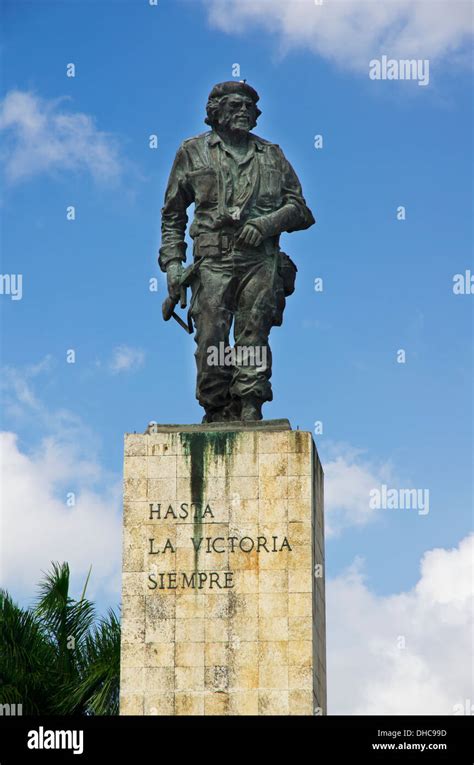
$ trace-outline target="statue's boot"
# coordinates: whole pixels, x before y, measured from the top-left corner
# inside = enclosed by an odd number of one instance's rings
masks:
[[[227,408],[223,408],[216,410],[206,410],[206,413],[202,419],[202,423],[224,422],[230,419],[228,415]]]
[[[242,398],[242,402],[241,415],[240,419],[243,421],[253,421],[262,420],[262,402],[254,396],[247,396]]]
[[[241,418],[241,400],[236,398],[232,400],[230,404],[228,404],[225,408],[226,419],[229,421],[239,421]]]

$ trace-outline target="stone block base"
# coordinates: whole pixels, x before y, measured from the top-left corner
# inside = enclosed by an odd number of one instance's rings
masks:
[[[120,713],[144,715],[312,715],[326,712],[323,498],[323,474],[311,434],[280,425],[278,429],[261,427],[227,430],[200,427],[158,426],[155,432],[125,435],[122,625]]]

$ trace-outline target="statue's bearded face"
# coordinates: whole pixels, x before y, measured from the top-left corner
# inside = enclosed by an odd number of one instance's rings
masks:
[[[218,126],[221,130],[228,131],[245,133],[250,131],[256,123],[257,113],[255,104],[252,99],[244,95],[235,94],[222,97],[219,107],[218,116]]]

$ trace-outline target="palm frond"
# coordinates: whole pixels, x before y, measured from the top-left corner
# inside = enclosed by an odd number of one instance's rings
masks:
[[[0,590],[0,703],[23,704],[23,714],[67,714],[110,715],[118,714],[120,669],[120,619],[111,608],[106,617],[95,621],[95,606],[85,596],[91,570],[89,570],[80,600],[74,600],[70,595],[70,572],[68,563],[53,563],[50,571],[45,574],[39,585],[39,592],[35,606],[28,610],[20,608],[5,591]]]

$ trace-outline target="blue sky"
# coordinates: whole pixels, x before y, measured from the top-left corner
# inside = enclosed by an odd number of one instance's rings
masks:
[[[3,274],[23,274],[23,299],[2,295],[2,364],[5,369],[3,431],[17,434],[11,475],[23,476],[28,491],[6,493],[4,516],[14,507],[18,534],[24,523],[38,534],[37,545],[9,537],[10,556],[3,567],[3,582],[20,601],[29,603],[34,585],[55,550],[46,527],[70,490],[90,503],[91,555],[83,523],[72,559],[78,583],[91,562],[97,575],[91,586],[101,609],[118,602],[121,461],[124,431],[142,431],[148,422],[198,422],[203,414],[194,398],[194,344],[177,325],[161,321],[164,280],[156,265],[162,197],[174,154],[181,141],[204,130],[205,101],[213,83],[232,78],[232,64],[260,92],[262,114],[255,132],[281,146],[297,172],[318,225],[282,239],[282,245],[298,265],[297,291],[287,302],[284,325],[272,333],[274,401],[265,407],[265,417],[288,417],[293,427],[312,431],[316,420],[323,420],[324,433],[315,437],[328,481],[327,573],[337,582],[357,560],[370,596],[383,599],[413,590],[420,578],[420,560],[429,550],[456,548],[472,529],[472,295],[453,295],[453,275],[474,269],[472,258],[472,73],[464,64],[463,2],[452,5],[461,22],[448,24],[442,43],[433,34],[434,17],[407,55],[430,60],[430,83],[425,88],[412,81],[370,81],[366,61],[392,49],[380,47],[393,20],[354,51],[345,38],[347,30],[319,36],[317,22],[294,26],[290,35],[278,0],[272,23],[262,15],[262,0],[255,1],[252,20],[225,0],[140,2],[24,2],[4,3],[3,129],[6,151],[2,154],[5,188],[2,204]],[[383,510],[367,513],[367,488],[385,482],[394,487],[430,489],[430,512]],[[58,551],[73,549],[64,523],[65,536],[57,539]],[[158,150],[149,149],[148,136],[158,134]],[[67,206],[76,206],[76,221],[66,220]],[[322,294],[313,290],[316,276],[325,280]],[[76,363],[66,364],[66,349],[75,349]],[[149,291],[149,279],[159,276],[158,292]],[[314,149],[314,135],[323,134],[323,149]],[[76,65],[76,77],[66,78],[66,64]],[[12,562],[16,558],[26,575],[17,577]],[[396,220],[399,205],[406,207],[406,221]],[[221,21],[224,4],[235,23]],[[397,363],[397,350],[406,350],[406,364]],[[49,506],[41,523],[40,498]],[[304,0],[293,0],[296,19]],[[306,13],[324,12],[306,2]],[[393,51],[407,52],[402,38]],[[248,23],[246,35],[239,32],[239,23]]]

